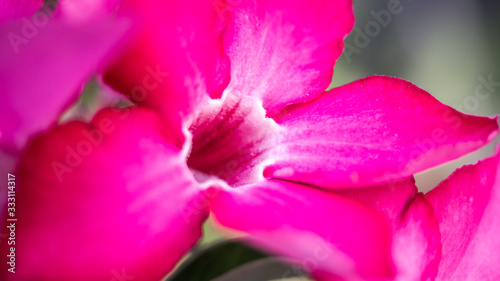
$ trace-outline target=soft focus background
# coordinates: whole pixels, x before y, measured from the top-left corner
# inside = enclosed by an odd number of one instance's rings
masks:
[[[354,0],[356,21],[355,29],[346,40],[346,49],[336,65],[332,86],[339,86],[363,77],[375,74],[394,76],[410,81],[430,93],[443,103],[468,114],[492,116],[500,114],[500,1],[495,0]],[[423,191],[431,189],[455,170],[465,164],[475,163],[479,159],[490,156],[494,149],[494,144],[447,164],[416,175],[418,188]],[[478,95],[474,93],[483,80],[496,82],[490,86],[481,88]],[[387,5],[393,5],[398,7],[396,14],[391,14]],[[386,16],[389,12],[390,20]]]

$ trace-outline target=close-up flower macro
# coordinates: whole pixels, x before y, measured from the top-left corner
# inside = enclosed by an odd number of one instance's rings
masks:
[[[278,0],[0,0],[0,174],[0,213],[2,221],[0,236],[0,281],[16,281],[237,281],[333,281],[500,280],[500,146],[497,142],[500,82],[500,66],[494,50],[498,33],[494,1],[479,0],[441,1],[382,0],[373,2],[345,0],[282,1]]]

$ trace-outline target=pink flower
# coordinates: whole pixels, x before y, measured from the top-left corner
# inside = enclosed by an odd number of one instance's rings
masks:
[[[49,126],[66,107],[70,103],[76,100],[81,87],[84,82],[98,67],[102,65],[106,54],[113,45],[124,34],[125,26],[107,22],[102,19],[98,22],[81,25],[71,25],[66,22],[50,19],[50,10],[43,8],[33,16],[30,10],[17,19],[2,23],[0,30],[3,40],[0,46],[2,63],[0,71],[4,101],[0,105],[3,119],[0,140],[2,149],[17,151],[25,144],[27,138],[35,132]],[[7,5],[12,1],[6,1]]]
[[[398,273],[395,280],[444,280],[448,281],[459,280],[498,280],[500,276],[498,248],[500,248],[498,211],[500,207],[500,154],[498,150],[493,157],[483,160],[476,164],[462,167],[426,195],[418,193],[413,180],[409,180],[393,186],[382,185],[375,188],[343,191],[341,195],[357,200],[379,211],[391,222],[393,230],[393,239],[392,252]],[[319,276],[318,280],[329,280],[329,275]]]
[[[122,7],[122,15],[133,15],[135,22],[135,36],[126,53],[104,76],[104,80],[139,106],[124,109],[110,108],[99,112],[90,123],[72,122],[57,126],[31,139],[17,168],[16,224],[16,275],[10,275],[4,267],[1,274],[7,280],[113,280],[114,273],[123,271],[141,280],[159,280],[174,267],[181,257],[194,246],[201,236],[201,225],[210,213],[222,227],[245,234],[250,243],[296,262],[307,261],[305,266],[316,275],[340,276],[344,278],[390,278],[394,272],[391,251],[391,232],[384,215],[348,197],[330,191],[383,184],[409,178],[415,173],[461,156],[489,142],[499,130],[496,120],[462,114],[440,103],[426,92],[398,78],[374,76],[325,92],[330,82],[334,63],[341,53],[344,39],[353,26],[352,1],[266,1],[225,4],[223,12],[210,1],[159,1],[126,1]],[[2,256],[11,250],[4,246]]]

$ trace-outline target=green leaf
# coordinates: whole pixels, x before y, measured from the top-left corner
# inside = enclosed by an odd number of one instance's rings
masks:
[[[272,257],[265,258],[249,262],[234,269],[212,280],[213,281],[269,281],[273,280],[280,281],[305,281],[309,280],[304,272],[301,271],[299,267],[288,264],[277,258]]]
[[[267,257],[267,255],[245,245],[237,240],[228,240],[196,251],[170,276],[165,280],[170,281],[209,281],[221,275],[246,263]]]

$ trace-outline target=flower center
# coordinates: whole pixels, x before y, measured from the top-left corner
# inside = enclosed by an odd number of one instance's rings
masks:
[[[238,94],[228,93],[219,100],[210,100],[204,104],[189,130],[193,134],[192,148],[188,161],[188,165],[197,179],[203,181],[207,177],[214,176],[223,180],[233,187],[255,182],[263,178],[261,166],[266,159],[266,152],[271,146],[279,126],[271,119],[265,117],[265,112],[261,104],[254,98]]]

